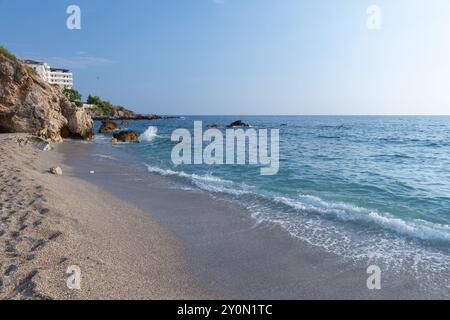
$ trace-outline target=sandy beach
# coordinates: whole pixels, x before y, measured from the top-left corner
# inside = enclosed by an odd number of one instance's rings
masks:
[[[0,299],[191,299],[206,298],[210,296],[199,282],[187,272],[183,244],[174,234],[162,226],[141,210],[119,199],[91,184],[71,176],[69,167],[63,165],[63,176],[58,176],[48,173],[49,168],[61,164],[62,155],[54,151],[41,151],[28,141],[27,134],[1,134],[0,139],[0,284]],[[81,290],[70,290],[67,286],[67,268],[74,265],[81,269]]]
[[[61,144],[53,144],[50,151],[40,151],[25,134],[1,134],[0,139],[0,175],[2,184],[0,191],[0,299],[251,299],[411,299],[448,298],[446,291],[434,286],[433,282],[424,282],[409,272],[383,272],[382,290],[368,290],[366,283],[368,262],[357,262],[331,254],[294,238],[277,225],[256,222],[247,211],[240,206],[198,190],[183,190],[164,177],[148,173],[143,165],[129,159],[125,162],[113,156],[105,156],[100,152],[112,150],[111,146],[68,140]],[[67,285],[67,269],[72,265],[81,269],[81,290],[70,290]],[[53,166],[61,166],[63,174],[59,176],[47,172]]]

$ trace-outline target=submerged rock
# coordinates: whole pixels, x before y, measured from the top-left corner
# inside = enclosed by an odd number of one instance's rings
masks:
[[[231,124],[227,126],[227,128],[240,127],[249,127],[249,124],[245,123],[240,120],[238,120],[231,123]]]
[[[113,138],[120,142],[128,142],[139,143],[139,138],[137,134],[135,132],[131,131],[121,131],[123,132],[115,133],[113,134]]]
[[[99,133],[110,133],[117,130],[120,130],[120,126],[114,122],[109,120],[105,120],[101,122],[103,123],[102,124],[99,130]]]
[[[0,53],[0,133],[28,133],[55,141],[61,141],[63,135],[84,139],[93,137],[93,121],[84,109],[79,108],[64,96],[60,87],[50,85],[28,69],[24,63]]]

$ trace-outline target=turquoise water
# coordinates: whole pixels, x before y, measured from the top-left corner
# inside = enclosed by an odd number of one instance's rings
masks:
[[[142,133],[148,131],[141,144],[119,144],[111,148],[133,158],[147,167],[149,172],[170,177],[182,188],[193,190],[199,189],[240,204],[248,209],[256,223],[272,223],[280,225],[293,236],[334,253],[355,259],[362,258],[376,259],[381,257],[391,264],[403,263],[410,258],[410,265],[426,264],[437,271],[448,270],[450,250],[450,117],[372,117],[304,116],[286,117],[282,116],[258,117],[199,117],[187,116],[180,119],[130,122],[128,128]],[[250,123],[253,128],[280,128],[280,170],[276,176],[261,176],[259,166],[201,165],[183,165],[176,167],[171,162],[171,150],[176,143],[169,141],[173,130],[180,128],[192,129],[195,120],[202,120],[204,125],[217,124],[224,126],[237,119]],[[110,136],[97,136],[96,144],[108,143]]]

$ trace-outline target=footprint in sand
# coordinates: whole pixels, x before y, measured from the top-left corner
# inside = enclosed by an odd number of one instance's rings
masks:
[[[42,220],[40,219],[33,222],[33,228],[36,228],[42,224]]]
[[[18,269],[16,265],[10,265],[6,270],[4,274],[4,275],[8,277],[15,273],[17,270]]]
[[[39,213],[42,215],[43,215],[47,214],[50,210],[47,208],[41,208],[43,209],[39,209]]]
[[[46,241],[42,239],[41,239],[39,240],[38,240],[30,250],[30,252],[33,252],[41,249],[46,245]]]
[[[58,231],[59,232],[56,232],[50,236],[48,240],[51,241],[57,240],[62,234],[62,233]]]
[[[16,231],[17,232],[12,232],[11,234],[11,238],[14,240],[16,240],[18,237],[19,239],[20,233]]]

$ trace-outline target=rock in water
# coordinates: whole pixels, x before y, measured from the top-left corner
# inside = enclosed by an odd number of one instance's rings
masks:
[[[59,167],[54,167],[50,169],[50,173],[54,174],[55,175],[62,175],[62,173],[63,173],[61,168]]]
[[[109,120],[105,120],[101,122],[103,123],[102,124],[99,130],[99,133],[109,133],[120,129],[119,125],[118,125],[114,122]]]
[[[63,136],[86,139],[93,136],[93,122],[90,116],[82,109],[78,108],[64,96],[60,87],[50,85],[32,72],[22,62],[0,54],[0,133],[13,133],[18,132],[31,134],[55,141],[60,141]]]
[[[238,120],[231,123],[231,124],[227,126],[227,128],[240,127],[249,127],[249,124],[245,123],[240,120]]]
[[[131,131],[124,131],[117,133],[113,134],[113,138],[116,139],[121,142],[128,142],[139,143],[139,138],[137,134],[135,132]]]

